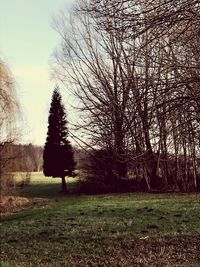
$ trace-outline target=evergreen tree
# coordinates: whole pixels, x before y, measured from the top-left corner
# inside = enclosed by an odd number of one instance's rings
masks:
[[[67,121],[65,110],[64,105],[63,107],[61,96],[58,88],[55,88],[53,94],[49,113],[48,124],[48,128],[46,142],[44,147],[43,160],[43,171],[45,176],[60,177],[62,180],[62,192],[67,192],[67,188],[65,178],[65,176],[72,176],[75,166],[73,151],[70,143],[67,139],[68,134]]]

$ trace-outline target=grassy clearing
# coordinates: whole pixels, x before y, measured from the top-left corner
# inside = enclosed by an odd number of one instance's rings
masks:
[[[47,204],[40,207],[10,214],[2,215],[1,226],[1,251],[2,267],[13,266],[25,267],[30,266],[84,266],[154,266],[191,266],[195,267],[199,266],[200,228],[200,196],[196,194],[189,195],[151,194],[135,193],[125,194],[100,195],[96,196],[72,195],[63,196],[59,194],[60,184],[60,179],[45,178],[40,174],[33,174],[31,185],[22,189],[22,196],[41,197],[46,198]],[[69,179],[68,183],[71,193],[75,189],[77,180]]]
[[[61,179],[59,178],[44,177],[43,173],[39,172],[36,172],[31,174],[31,185],[25,187],[21,190],[18,189],[17,192],[19,194],[28,197],[40,197],[45,198],[60,197],[61,183]],[[70,193],[75,192],[77,192],[78,188],[77,178],[68,178],[66,179],[68,188],[70,192]],[[16,181],[19,182],[22,180],[23,174],[19,173],[16,176]]]

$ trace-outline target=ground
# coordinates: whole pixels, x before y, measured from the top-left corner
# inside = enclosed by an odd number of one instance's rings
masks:
[[[46,266],[50,267],[63,266],[71,267],[104,266],[114,267],[123,266],[156,267],[174,266],[195,267],[200,266],[200,194],[158,194],[136,193],[101,195],[91,196],[72,194],[77,186],[77,180],[69,179],[68,183],[71,194],[64,196],[59,193],[60,185],[60,179],[47,178],[39,174],[33,174],[30,186],[20,189],[21,196],[30,198],[33,204],[25,210],[2,214],[1,221],[1,267],[18,266],[22,267],[37,266]],[[40,198],[42,202],[33,201]]]

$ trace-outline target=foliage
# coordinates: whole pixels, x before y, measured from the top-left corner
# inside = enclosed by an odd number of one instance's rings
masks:
[[[73,152],[72,147],[70,143],[67,139],[68,134],[66,112],[65,114],[65,109],[62,103],[61,96],[59,92],[58,88],[56,88],[53,93],[49,114],[48,123],[48,129],[46,141],[44,148],[43,159],[43,171],[45,176],[60,177],[62,178],[62,192],[66,191],[66,186],[64,178],[66,175],[69,176],[73,175],[74,167],[75,169],[75,164]]]
[[[98,150],[90,151],[87,156],[87,162],[82,162],[81,169],[81,173],[80,192],[87,194],[98,194],[116,192],[128,192],[143,191],[147,191],[147,187],[145,179],[137,177],[130,179],[129,174],[127,179],[120,179],[120,177],[116,177],[117,175],[117,171],[115,167],[114,160],[114,153],[110,150],[102,149]]]
[[[98,180],[93,177],[88,176],[81,179],[80,182],[79,188],[79,192],[85,194],[102,194],[117,193],[138,192],[143,192],[147,191],[146,186],[146,182],[142,179],[127,179],[115,181],[114,183],[108,183],[102,180]]]
[[[100,150],[96,150],[91,152],[88,160],[90,165],[90,168],[87,170],[90,176],[91,176],[96,180],[98,180],[104,182],[108,184],[112,184],[112,183],[115,178],[116,172],[114,168],[114,158],[113,151],[111,150],[102,149]]]
[[[68,133],[67,125],[66,127],[67,121],[64,107],[61,101],[61,96],[57,88],[56,88],[53,93],[48,122],[49,122],[48,128],[47,137],[44,149],[44,172],[45,176],[62,177],[66,175],[66,171],[71,175],[74,169],[75,165],[72,148],[70,143],[67,139]]]

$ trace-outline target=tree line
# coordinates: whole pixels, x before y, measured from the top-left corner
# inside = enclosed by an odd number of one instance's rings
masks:
[[[83,138],[82,144],[86,144],[92,149],[96,167],[93,173],[99,169],[97,176],[101,175],[103,181],[116,183],[138,177],[144,181],[146,190],[170,190],[191,191],[200,189],[200,61],[200,30],[199,26],[200,14],[200,3],[196,0],[187,1],[183,0],[155,0],[136,0],[96,0],[94,1],[80,1],[74,8],[69,21],[66,14],[62,13],[55,23],[56,30],[60,33],[62,41],[55,54],[53,68],[55,77],[73,91],[78,100],[78,108],[82,119],[77,127]]]
[[[4,146],[1,157],[1,165],[3,169],[7,172],[38,172],[42,171],[43,167],[43,147],[34,145],[32,144],[16,144],[12,143],[14,144],[8,144],[4,145]]]

